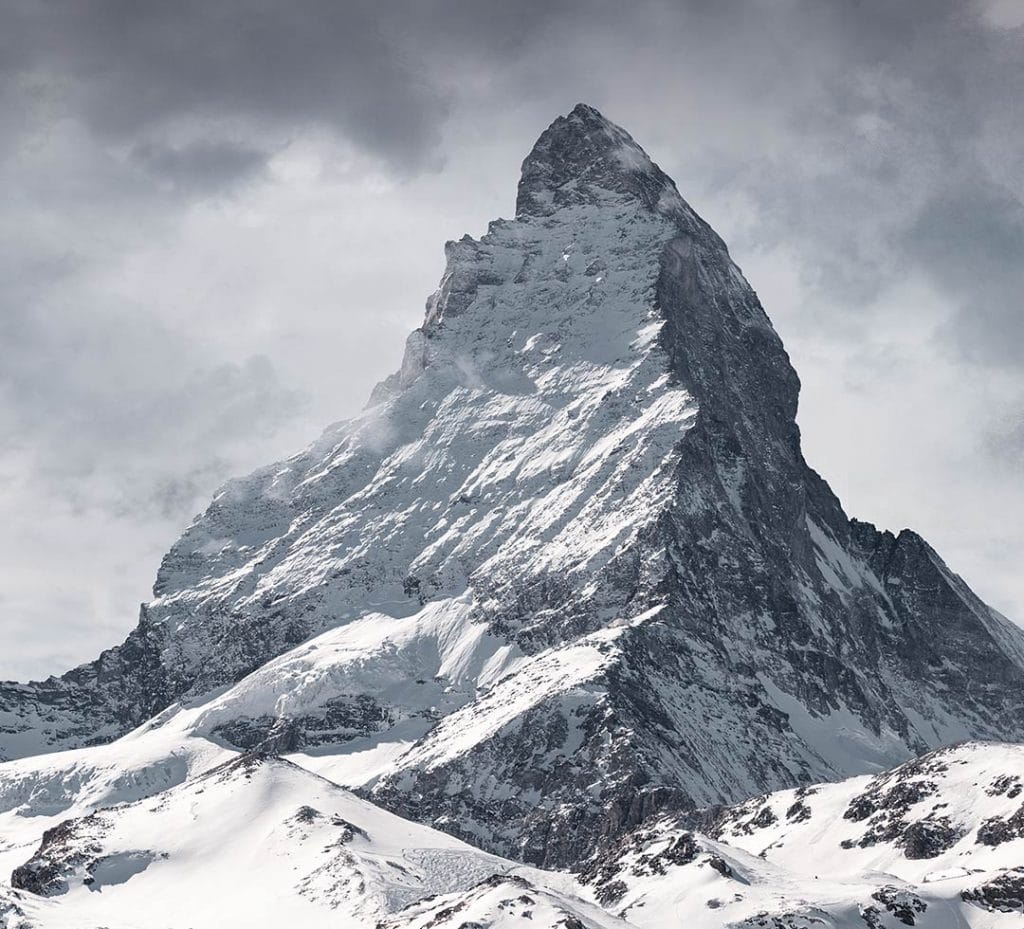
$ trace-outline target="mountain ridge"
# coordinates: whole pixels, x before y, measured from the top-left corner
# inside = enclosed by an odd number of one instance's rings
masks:
[[[484,236],[446,244],[447,268],[397,373],[375,389],[369,408],[299,454],[225,486],[165,557],[136,631],[97,661],[39,685],[0,685],[0,751],[11,757],[108,741],[175,705],[214,700],[197,734],[247,748],[264,744],[351,775],[350,755],[373,760],[374,777],[352,786],[394,812],[444,829],[489,851],[538,865],[577,867],[659,811],[739,801],[757,793],[881,769],[964,737],[1024,740],[1024,635],[983,604],[916,533],[887,534],[847,516],[829,486],[803,459],[795,417],[800,382],[762,306],[719,239],[629,135],[582,104],[545,131],[524,163],[514,220],[495,220]]]

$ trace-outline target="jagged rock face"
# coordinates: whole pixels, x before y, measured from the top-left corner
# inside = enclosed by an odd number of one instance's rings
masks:
[[[990,911],[1006,913],[1024,914],[1024,868],[1014,868],[1006,870],[989,881],[963,891],[961,895],[965,902],[972,903]]]
[[[1024,636],[978,600],[916,534],[892,535],[848,519],[830,489],[803,461],[795,419],[799,383],[776,333],[724,245],[629,136],[589,107],[580,106],[546,130],[524,163],[515,220],[493,222],[485,236],[447,244],[447,270],[397,374],[378,387],[363,415],[331,429],[304,453],[226,486],[166,556],[138,629],[122,647],[56,681],[0,688],[0,750],[11,756],[110,738],[170,704],[252,676],[208,713],[208,729],[247,748],[270,741],[290,751],[416,730],[412,745],[362,786],[381,803],[506,855],[549,865],[575,865],[660,809],[736,801],[773,789],[874,769],[965,737],[1024,738]]]

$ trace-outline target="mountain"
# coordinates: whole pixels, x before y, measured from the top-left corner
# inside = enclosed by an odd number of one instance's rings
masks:
[[[433,826],[494,854],[539,866],[582,868],[660,812],[686,812],[782,789],[879,771],[965,738],[1024,741],[1024,634],[980,601],[917,533],[890,533],[847,517],[830,488],[803,460],[796,416],[799,381],[767,316],[722,242],[629,135],[582,104],[547,128],[523,163],[514,219],[494,221],[485,236],[446,244],[447,268],[397,373],[377,387],[362,415],[333,427],[301,454],[226,485],[164,557],[151,600],[125,643],[58,679],[0,686],[0,750],[9,759],[98,745],[157,719],[174,719],[187,743],[278,755],[402,816]],[[181,759],[173,777],[187,783],[192,769]]]

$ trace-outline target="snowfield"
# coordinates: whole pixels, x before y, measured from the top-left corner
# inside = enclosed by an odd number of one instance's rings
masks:
[[[133,927],[143,926],[246,927],[269,924],[320,927],[343,925],[373,926],[383,916],[427,895],[462,890],[510,866],[447,836],[387,814],[338,787],[283,760],[244,755],[146,800],[120,804],[72,821],[47,839],[18,881],[48,896],[32,913],[43,925]]]
[[[22,841],[4,852],[16,886],[0,888],[1,927],[202,929],[288,925],[432,929],[480,926],[498,929],[557,927],[668,929],[682,925],[713,929],[735,926],[866,927],[996,927],[1020,925],[1024,906],[1024,746],[973,743],[925,756],[882,775],[782,791],[730,808],[656,819],[631,832],[580,875],[540,870],[488,854],[438,831],[394,816],[324,778],[274,756],[239,753],[213,765],[221,749],[192,747],[196,773],[174,786],[122,778],[119,794],[97,791],[100,777],[68,791],[70,818],[45,818],[30,798],[0,819],[4,835],[21,834]],[[116,761],[124,773],[151,771],[162,735],[148,730],[107,746],[47,756],[48,772],[35,768],[38,784],[65,780],[68,770],[101,772]],[[29,776],[4,770],[2,784],[6,798]]]

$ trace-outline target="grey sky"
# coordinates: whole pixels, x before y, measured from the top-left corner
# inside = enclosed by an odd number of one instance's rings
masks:
[[[627,127],[727,241],[783,336],[804,384],[800,417],[807,457],[837,490],[849,513],[895,528],[914,526],[991,604],[1024,621],[1024,58],[1024,1],[695,0],[677,3],[529,2],[184,2],[170,5],[88,0],[68,5],[0,0],[0,331],[0,560],[0,678],[55,673],[117,641],[134,622],[163,552],[223,479],[289,453],[361,405],[373,383],[393,369],[443,266],[442,243],[512,213],[519,163],[546,124],[582,99]]]

